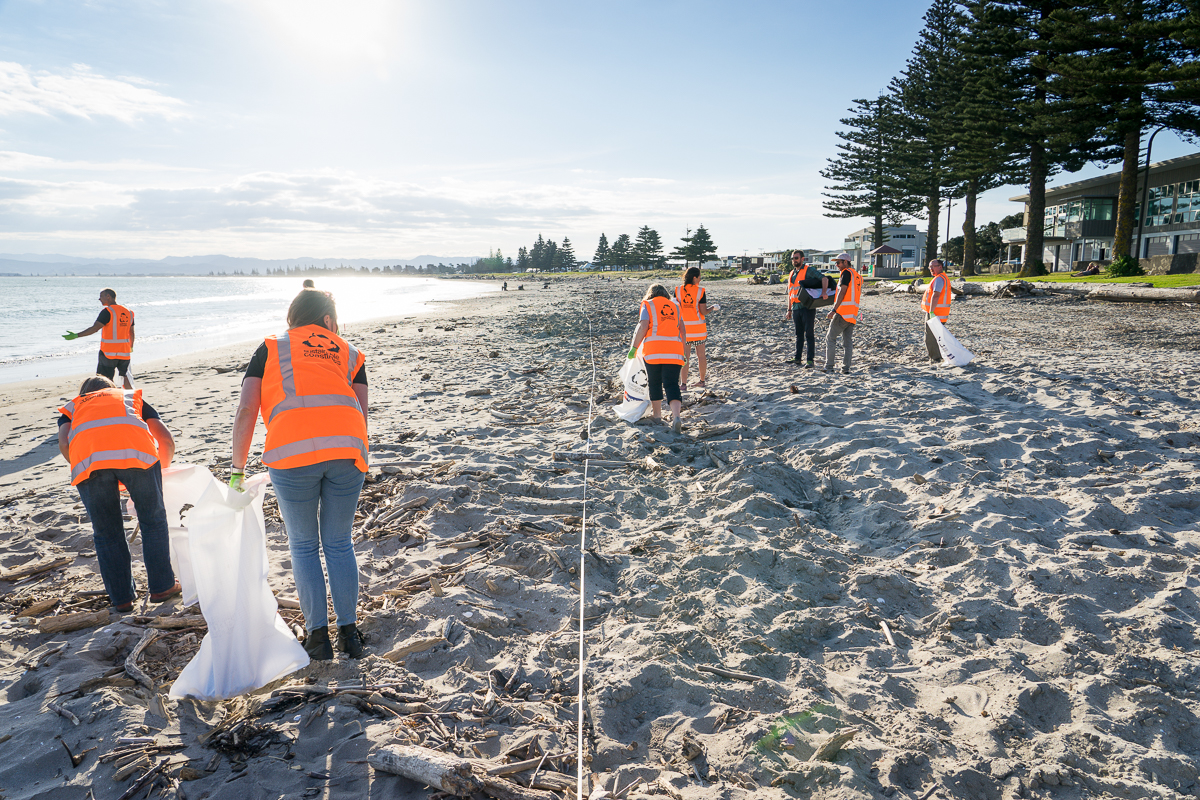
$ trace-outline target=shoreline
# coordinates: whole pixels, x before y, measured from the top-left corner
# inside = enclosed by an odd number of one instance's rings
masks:
[[[615,420],[616,381],[646,282],[578,278],[460,301],[421,314],[364,324],[347,336],[367,354],[373,469],[359,506],[360,619],[371,655],[314,664],[255,693],[296,693],[299,703],[257,713],[255,723],[292,744],[257,753],[217,752],[197,740],[242,705],[165,698],[165,691],[204,633],[185,626],[146,648],[140,663],[157,684],[153,694],[117,673],[155,616],[193,618],[174,601],[71,634],[43,634],[22,611],[47,600],[102,610],[89,527],[55,448],[34,444],[53,434],[52,387],[32,387],[7,411],[13,433],[0,447],[0,569],[70,558],[69,564],[16,583],[0,582],[0,725],[21,757],[0,765],[5,798],[119,796],[132,779],[111,780],[118,737],[143,734],[174,744],[198,774],[183,784],[188,797],[295,796],[428,798],[420,783],[374,771],[362,761],[384,743],[420,743],[495,764],[574,750],[580,578],[584,579],[587,773],[611,790],[640,780],[628,798],[866,800],[884,796],[1027,797],[1047,786],[1082,787],[1095,796],[1185,797],[1200,788],[1195,653],[1200,637],[1200,377],[1195,374],[1200,314],[1184,306],[1104,306],[1068,297],[955,299],[948,327],[978,358],[966,368],[927,367],[917,296],[868,293],[850,376],[784,365],[794,350],[792,323],[782,321],[784,288],[723,281],[705,285],[722,310],[710,318],[708,389],[685,394],[684,432]],[[225,470],[240,373],[215,370],[244,363],[252,351],[229,348],[147,370],[140,380],[179,444],[177,460]],[[368,684],[438,709],[445,735],[429,719],[356,704],[338,690]],[[267,498],[268,579],[278,598],[294,597],[285,532]],[[853,728],[835,759],[809,761],[820,745]],[[540,771],[571,781],[576,769],[570,757]],[[376,526],[374,512],[411,503],[411,511]],[[98,748],[73,768],[54,735],[75,753]],[[609,465],[583,471],[578,460],[586,451]],[[46,712],[51,698],[82,721]]]

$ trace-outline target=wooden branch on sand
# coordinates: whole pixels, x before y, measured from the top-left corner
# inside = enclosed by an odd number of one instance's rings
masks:
[[[697,665],[696,670],[735,680],[754,682],[762,679],[761,677],[748,673],[731,670],[703,665]]]
[[[138,682],[153,693],[156,689],[152,680],[137,665],[137,660],[145,649],[158,635],[157,630],[147,629],[141,639],[126,658],[124,668],[129,677]]]
[[[0,581],[14,581],[66,566],[70,565],[75,559],[75,555],[67,555],[51,561],[33,565],[27,565],[10,570],[0,571]]]
[[[110,620],[110,613],[107,608],[94,612],[84,612],[40,618],[36,621],[39,633],[64,633],[107,624]]]
[[[558,796],[551,792],[523,787],[499,777],[489,775],[481,762],[458,757],[424,747],[401,745],[385,745],[368,754],[367,763],[376,770],[403,776],[458,797],[466,797],[483,792],[499,800],[558,800]]]

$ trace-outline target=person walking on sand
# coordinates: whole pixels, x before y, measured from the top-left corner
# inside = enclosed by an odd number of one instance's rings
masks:
[[[662,284],[653,284],[647,291],[641,303],[639,324],[633,337],[628,357],[633,358],[640,353],[645,362],[653,417],[657,421],[662,421],[662,402],[665,393],[672,415],[672,429],[677,435],[682,429],[680,413],[682,406],[679,377],[683,365],[687,334],[680,307]]]
[[[852,360],[853,347],[852,343],[853,331],[861,315],[860,306],[863,280],[861,274],[853,267],[849,254],[843,251],[834,261],[840,272],[833,308],[826,316],[830,323],[826,338],[826,356],[823,372],[828,373],[833,371],[836,345],[839,335],[843,341],[843,361],[842,374],[849,374]]]
[[[267,338],[255,351],[246,369],[232,432],[231,487],[241,490],[257,418],[260,414],[267,428],[262,462],[267,466],[287,534],[297,592],[307,631],[304,647],[313,660],[328,660],[335,657],[329,631],[327,591],[322,556],[337,623],[339,649],[356,659],[364,656],[364,639],[356,623],[360,579],[352,539],[354,516],[367,469],[368,449],[367,421],[368,395],[364,354],[337,335],[337,310],[330,292],[305,288],[293,300],[287,313],[288,332]]]
[[[95,322],[87,328],[77,333],[69,331],[62,337],[68,341],[102,331],[102,336],[96,373],[113,380],[118,373],[123,379],[124,389],[134,388],[128,373],[135,336],[133,311],[116,303],[116,292],[110,288],[100,290],[99,299],[103,307]]]
[[[174,455],[174,440],[155,409],[143,400],[141,392],[118,389],[109,377],[96,375],[82,382],[78,396],[59,410],[58,441],[60,452],[71,466],[71,483],[76,487],[91,522],[98,565],[109,601],[120,612],[131,612],[135,596],[130,552],[124,531],[120,485],[124,485],[134,503],[140,528],[150,601],[158,603],[182,593],[170,563],[168,524],[163,497],[162,468],[169,465]]]
[[[945,274],[943,264],[938,258],[928,262],[932,277],[923,294],[920,307],[925,314],[925,340],[929,361],[935,364],[943,362],[943,356],[937,340],[927,321],[935,317],[944,325],[946,324],[952,300],[952,294],[949,277]]]
[[[686,333],[684,360],[680,374],[680,391],[687,391],[687,385],[691,349],[694,342],[697,354],[699,379],[696,386],[702,388],[706,386],[706,349],[707,329],[706,318],[708,311],[706,290],[699,285],[702,271],[697,267],[690,267],[684,271],[682,278],[683,284],[676,289],[675,298],[681,309]]]
[[[829,289],[829,277],[815,269],[810,269],[801,250],[794,250],[791,254],[792,270],[788,278],[787,309],[784,316],[785,320],[790,319],[794,322],[796,335],[796,349],[794,358],[786,363],[804,364],[805,368],[813,368],[815,363],[815,331],[816,309],[805,305],[801,293],[810,288],[822,288],[821,298],[827,297]],[[805,343],[807,343],[807,362],[801,362]]]

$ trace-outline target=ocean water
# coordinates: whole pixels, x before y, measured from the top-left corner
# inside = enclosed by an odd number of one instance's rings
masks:
[[[134,311],[136,336],[132,367],[136,376],[138,364],[239,342],[250,342],[286,329],[286,308],[301,288],[302,277],[31,277],[0,277],[0,287],[8,299],[8,313],[0,316],[0,384],[85,373],[95,369],[101,333],[67,342],[61,335],[69,330],[77,332],[93,324],[102,307],[97,297],[102,287],[115,289],[118,302]],[[463,299],[498,290],[498,286],[485,282],[391,276],[346,276],[314,279],[319,289],[332,291],[337,304],[340,329],[348,331],[369,320],[420,312],[432,301]]]

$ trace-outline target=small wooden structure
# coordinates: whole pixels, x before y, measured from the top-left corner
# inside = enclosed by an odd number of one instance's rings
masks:
[[[901,251],[884,244],[867,254],[873,258],[868,274],[871,278],[898,278],[900,274],[900,263]]]

